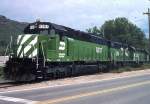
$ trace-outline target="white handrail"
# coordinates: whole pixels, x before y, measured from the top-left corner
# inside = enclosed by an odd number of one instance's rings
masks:
[[[43,42],[41,42],[42,50],[42,52],[44,60],[43,66],[45,67],[45,61],[46,63],[45,59],[45,55],[43,46]]]
[[[5,52],[4,56],[6,56],[8,50],[9,44],[8,44],[6,49]]]
[[[38,53],[37,55],[36,58],[37,56],[36,63],[36,69],[38,69],[38,64],[39,66],[38,61]],[[36,49],[34,45],[32,45],[34,49]],[[33,52],[32,55],[33,57]]]
[[[12,49],[12,36],[11,36],[9,44],[8,44],[6,49],[5,52],[4,56],[6,56],[7,52],[9,48]],[[9,52],[9,56],[10,58],[10,54]]]

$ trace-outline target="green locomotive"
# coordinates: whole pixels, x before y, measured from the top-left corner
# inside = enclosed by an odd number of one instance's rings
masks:
[[[19,35],[17,39],[17,43],[16,47],[13,47],[13,53],[10,57],[8,62],[6,64],[4,71],[5,77],[12,80],[21,81],[29,81],[39,79],[55,78],[60,77],[78,75],[82,74],[89,73],[104,71],[108,71],[108,67],[113,66],[118,66],[131,64],[149,62],[149,55],[147,51],[141,49],[137,49],[128,45],[110,41],[99,37],[97,37],[91,34],[79,31],[66,27],[47,22],[37,22],[29,24],[24,30],[24,35]]]

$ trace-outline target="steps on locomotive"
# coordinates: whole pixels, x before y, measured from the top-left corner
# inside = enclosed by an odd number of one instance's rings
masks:
[[[38,69],[36,69],[36,79],[44,79],[44,70],[43,63],[43,59],[39,59],[38,62]]]
[[[36,70],[36,79],[43,79],[43,71],[41,70]]]

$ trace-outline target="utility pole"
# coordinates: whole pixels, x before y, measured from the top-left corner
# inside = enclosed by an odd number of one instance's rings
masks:
[[[150,9],[148,7],[148,12],[143,13],[143,14],[148,15],[148,19],[149,27],[149,53],[150,51]]]

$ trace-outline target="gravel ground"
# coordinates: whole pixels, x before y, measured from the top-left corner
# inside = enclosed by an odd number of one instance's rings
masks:
[[[8,91],[17,90],[28,89],[33,88],[48,87],[54,87],[62,85],[75,84],[85,83],[93,81],[93,82],[96,81],[104,80],[121,77],[131,76],[135,75],[150,74],[150,69],[144,69],[146,70],[134,71],[119,73],[107,73],[92,75],[81,76],[77,77],[67,78],[54,80],[46,81],[41,82],[32,84],[27,84],[13,87],[5,88],[0,88],[0,92]]]

